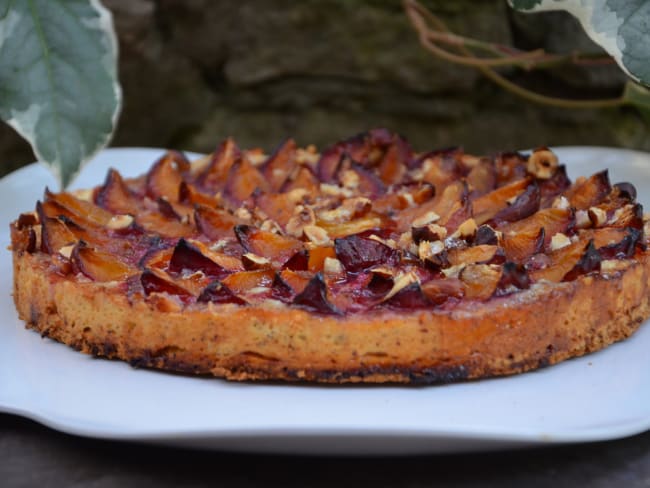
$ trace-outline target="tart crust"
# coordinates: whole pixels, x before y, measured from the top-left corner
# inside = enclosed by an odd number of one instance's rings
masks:
[[[17,244],[21,231],[13,229],[14,298],[20,318],[38,332],[86,353],[129,361],[133,366],[158,368],[194,374],[207,374],[234,380],[277,380],[340,383],[371,382],[436,383],[505,375],[523,372],[596,351],[630,336],[650,314],[650,260],[646,252],[639,252],[623,271],[583,275],[572,282],[535,284],[530,289],[484,301],[461,302],[452,310],[384,311],[345,316],[321,315],[289,306],[250,307],[210,303],[177,311],[160,310],[155,303],[128,300],[122,283],[101,283],[79,280],[53,273],[46,255],[22,251]]]

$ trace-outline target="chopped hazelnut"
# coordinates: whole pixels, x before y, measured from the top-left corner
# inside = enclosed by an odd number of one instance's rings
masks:
[[[554,251],[565,247],[571,244],[571,239],[563,233],[559,232],[552,236],[550,246],[551,250]]]
[[[134,220],[133,216],[126,214],[122,215],[113,215],[107,224],[107,228],[115,230],[119,229],[123,229],[131,225]]]
[[[558,158],[553,152],[546,148],[538,148],[529,157],[527,165],[527,171],[539,179],[549,179],[555,172],[558,166]]]
[[[440,216],[434,211],[430,211],[412,221],[412,226],[417,227],[421,227],[439,220]]]
[[[314,225],[306,225],[303,229],[305,236],[313,243],[319,246],[324,246],[330,244],[331,240],[326,230],[321,227]]]

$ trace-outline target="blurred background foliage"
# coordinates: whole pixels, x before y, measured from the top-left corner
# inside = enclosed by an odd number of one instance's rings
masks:
[[[383,126],[405,135],[418,150],[460,145],[470,152],[485,153],[547,145],[606,145],[650,150],[650,122],[633,109],[566,110],[532,104],[500,89],[475,70],[437,60],[421,47],[399,0],[252,0],[241,2],[220,0],[102,0],[113,13],[120,44],[120,78],[124,92],[124,108],[112,146],[156,146],[209,153],[226,136],[234,136],[242,147],[261,147],[270,150],[289,135],[303,145],[313,143],[322,146],[369,128]],[[503,0],[428,0],[421,2],[457,33],[525,49],[541,48],[558,53],[574,51],[600,52],[573,17],[560,11],[529,15],[513,12]],[[504,72],[517,83],[552,95],[579,99],[619,96],[627,77],[614,65],[587,68],[572,66],[533,72],[512,69]],[[28,145],[4,123],[0,128],[0,175],[35,160]]]

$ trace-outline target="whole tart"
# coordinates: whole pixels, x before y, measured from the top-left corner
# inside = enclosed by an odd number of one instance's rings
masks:
[[[611,184],[606,171],[571,182],[554,153],[542,147],[529,154],[504,153],[491,157],[475,157],[455,148],[417,154],[401,136],[379,128],[336,143],[319,153],[314,147],[300,148],[289,138],[269,156],[259,149],[241,150],[230,138],[211,154],[190,163],[180,152],[168,151],[141,178],[127,179],[110,169],[103,184],[87,191],[54,193],[47,190],[33,212],[22,213],[11,225],[15,304],[26,326],[85,353],[128,361],[133,365],[240,380],[438,383],[519,373],[589,353],[630,336],[650,314],[647,227],[632,183]]]

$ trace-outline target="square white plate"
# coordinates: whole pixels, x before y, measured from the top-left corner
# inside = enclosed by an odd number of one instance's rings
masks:
[[[8,225],[22,211],[31,210],[47,184],[56,190],[54,179],[42,166],[33,164],[0,180],[0,325],[0,410],[27,416],[53,428],[78,435],[240,451],[311,454],[398,454],[450,452],[612,439],[650,430],[650,325],[645,324],[632,338],[591,355],[534,372],[512,377],[441,386],[334,386],[230,383],[217,379],[192,377],[132,368],[125,363],[91,358],[25,329],[15,312],[11,296],[12,271],[10,259]],[[650,154],[624,150],[586,147],[556,149],[561,161],[567,164],[572,177],[609,167],[612,182],[629,181],[637,186],[640,201],[650,208]],[[101,153],[81,174],[74,187],[83,188],[100,184],[111,165],[130,177],[142,173],[162,152],[157,149],[110,149]]]

